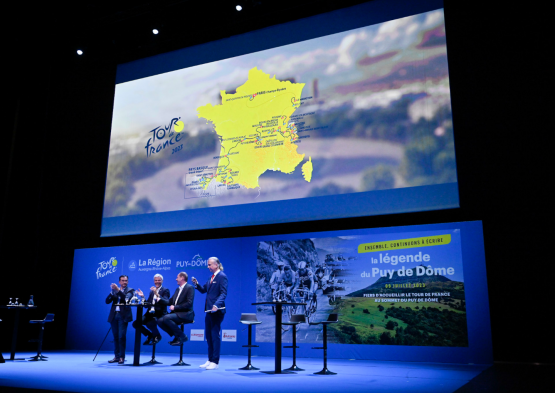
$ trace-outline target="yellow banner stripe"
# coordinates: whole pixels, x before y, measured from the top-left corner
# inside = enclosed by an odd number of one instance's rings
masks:
[[[414,238],[393,240],[378,242],[360,244],[358,247],[358,253],[376,252],[422,247],[442,245],[448,245],[451,241],[451,234],[446,234],[444,235],[433,236]]]

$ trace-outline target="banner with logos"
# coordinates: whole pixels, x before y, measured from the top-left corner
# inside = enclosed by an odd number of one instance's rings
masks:
[[[288,321],[293,314],[304,314],[306,322],[297,327],[298,356],[317,357],[322,355],[310,347],[322,342],[322,328],[308,323],[326,320],[330,314],[339,314],[339,323],[330,325],[328,330],[329,356],[343,358],[489,363],[491,359],[491,341],[483,240],[481,222],[444,224],[310,233],[75,250],[66,346],[68,349],[97,350],[110,326],[107,322],[110,305],[105,303],[112,283],[117,283],[120,275],[129,275],[129,287],[148,293],[156,273],[163,276],[163,286],[175,291],[177,274],[183,270],[203,284],[211,277],[206,265],[211,255],[220,258],[229,281],[225,318],[222,324],[222,354],[244,355],[243,345],[247,343],[247,330],[239,321],[241,313],[255,313],[262,323],[254,328],[257,355],[274,355],[275,307],[251,305],[262,301],[297,301],[307,305],[284,308],[282,321]],[[195,322],[184,328],[191,341],[186,344],[188,353],[205,353],[204,314],[205,295],[195,290]],[[168,343],[170,338],[163,333],[163,340],[158,346],[158,352],[175,352]],[[135,330],[129,324],[127,347],[132,354]],[[282,333],[283,343],[291,343],[292,330],[286,328]],[[102,350],[111,351],[114,345],[107,341]]]

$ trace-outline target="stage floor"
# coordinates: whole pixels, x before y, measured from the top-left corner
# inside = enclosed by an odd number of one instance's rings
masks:
[[[110,364],[106,362],[113,357],[113,353],[101,352],[93,363],[94,352],[65,351],[44,353],[49,357],[47,362],[9,361],[0,365],[0,391],[19,391],[13,388],[38,389],[67,392],[118,392],[191,391],[235,392],[239,393],[254,392],[295,392],[341,393],[354,392],[384,392],[395,393],[425,392],[429,393],[454,392],[487,369],[489,365],[470,365],[329,359],[327,367],[338,375],[320,376],[312,373],[322,370],[323,359],[303,358],[297,360],[298,366],[306,370],[294,374],[270,375],[255,371],[237,370],[247,364],[246,356],[221,356],[219,369],[208,371],[197,367],[206,361],[206,357],[199,355],[184,355],[184,360],[192,366],[176,367],[170,365],[178,360],[177,354],[160,354],[155,358],[164,364],[138,367],[131,366],[132,356],[128,357],[125,365]],[[253,357],[253,365],[263,370],[273,370],[274,359],[269,357]],[[141,353],[141,362],[147,362],[151,358],[150,353]],[[282,363],[285,368],[292,364],[291,358],[284,357]],[[33,353],[18,353],[17,357],[31,357]]]

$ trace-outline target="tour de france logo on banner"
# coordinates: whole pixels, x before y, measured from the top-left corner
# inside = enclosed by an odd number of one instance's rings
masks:
[[[108,261],[105,261],[99,262],[96,272],[96,278],[99,279],[107,276],[117,271],[118,262],[115,257],[111,257]]]
[[[297,335],[299,342],[318,342],[320,327],[308,325],[310,321],[325,320],[329,314],[340,314],[339,323],[329,325],[329,342],[343,344],[398,345],[424,346],[468,347],[465,290],[459,228],[455,230],[366,235],[259,242],[257,252],[257,301],[292,301],[307,304],[284,309],[284,320],[295,314],[305,314],[306,320]],[[258,307],[257,315],[262,324],[257,327],[256,341],[273,343],[275,311],[272,307]]]

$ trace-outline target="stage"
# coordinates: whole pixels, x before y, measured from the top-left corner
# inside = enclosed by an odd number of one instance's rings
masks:
[[[221,356],[220,369],[207,371],[197,367],[206,361],[206,357],[201,355],[184,355],[184,360],[192,366],[172,367],[179,357],[178,352],[157,354],[156,359],[164,364],[132,367],[132,354],[128,354],[126,365],[108,364],[114,354],[110,352],[101,352],[93,363],[94,352],[76,351],[46,352],[48,362],[8,361],[0,366],[0,392],[29,391],[24,389],[38,389],[71,392],[104,392],[111,391],[136,393],[158,391],[200,391],[229,392],[317,392],[321,393],[330,392],[426,392],[430,393],[455,392],[489,367],[489,365],[472,365],[332,359],[328,359],[328,368],[338,375],[321,376],[312,374],[322,369],[323,359],[307,358],[296,359],[298,366],[306,370],[294,374],[270,375],[255,371],[237,370],[247,364],[246,356]],[[253,357],[253,365],[263,370],[273,370],[274,359],[270,357]],[[145,352],[140,354],[142,363],[151,359],[151,353]],[[292,362],[291,358],[283,357],[283,367],[289,367]],[[34,353],[18,353],[17,357],[30,358]]]

